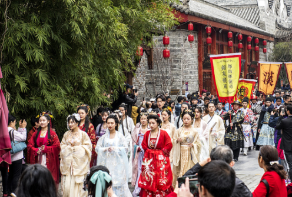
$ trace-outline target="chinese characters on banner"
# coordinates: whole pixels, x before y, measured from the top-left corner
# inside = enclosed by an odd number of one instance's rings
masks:
[[[210,56],[213,80],[215,82],[215,86],[217,93],[218,99],[221,101],[226,102],[230,102],[234,100],[234,97],[237,91],[237,88],[241,70],[241,54],[239,53],[233,53],[233,54],[211,55]]]
[[[290,89],[292,86],[292,62],[285,62],[285,66],[287,75],[287,77],[289,81]],[[283,86],[282,83],[281,86]]]
[[[258,90],[264,94],[267,95],[273,94],[278,78],[280,71],[282,63],[278,62],[260,62],[258,63],[259,67],[259,73]]]
[[[239,79],[239,81],[237,89],[237,94],[234,96],[236,97],[235,100],[239,100],[241,102],[244,97],[246,97],[250,98],[254,90],[254,87],[257,81],[258,80],[250,79]],[[249,106],[251,104],[248,104],[248,108]]]

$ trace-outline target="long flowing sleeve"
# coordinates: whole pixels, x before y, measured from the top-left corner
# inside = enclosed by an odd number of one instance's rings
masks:
[[[179,135],[182,129],[181,128],[179,129],[174,132],[173,139],[173,165],[177,166],[179,165],[180,157],[180,142],[177,142],[177,138],[178,139],[180,135]]]
[[[218,144],[220,145],[224,145],[224,140],[225,130],[224,123],[222,119],[223,118],[218,117],[218,123],[217,127],[218,135]]]
[[[200,162],[200,156],[202,145],[200,141],[199,134],[196,130],[194,133],[194,140],[192,144],[193,144],[193,147],[191,148],[192,160],[195,163]]]

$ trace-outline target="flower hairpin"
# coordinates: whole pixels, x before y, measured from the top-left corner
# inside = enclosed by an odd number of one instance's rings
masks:
[[[148,114],[151,115],[157,115],[157,113],[153,111],[152,111]]]

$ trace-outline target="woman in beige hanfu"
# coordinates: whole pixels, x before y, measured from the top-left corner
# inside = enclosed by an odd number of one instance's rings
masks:
[[[62,140],[61,145],[61,151],[60,155],[61,159],[60,166],[60,170],[62,175],[61,180],[61,184],[63,195],[63,197],[88,197],[87,191],[84,191],[83,186],[84,181],[90,168],[91,155],[92,151],[92,145],[89,137],[86,132],[79,130],[78,126],[80,122],[80,118],[79,114],[73,114],[67,117],[67,123],[70,130],[65,133]]]
[[[200,141],[199,134],[197,130],[193,128],[194,113],[190,110],[185,110],[182,114],[181,116],[183,120],[183,125],[180,129],[176,130],[173,136],[173,185],[175,185],[177,180],[177,178],[182,176],[192,167],[198,162],[200,161],[201,146],[202,146]]]

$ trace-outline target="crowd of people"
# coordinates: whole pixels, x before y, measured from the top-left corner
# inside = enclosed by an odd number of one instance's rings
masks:
[[[90,107],[85,104],[77,107],[76,113],[68,116],[66,121],[68,129],[60,141],[52,123],[52,114],[48,111],[31,118],[32,129],[27,133],[25,120],[19,120],[19,129],[16,129],[16,119],[9,113],[8,127],[11,143],[17,141],[24,146],[12,149],[12,165],[0,165],[2,178],[3,196],[57,196],[57,188],[61,187],[61,195],[65,197],[85,196],[102,197],[129,197],[133,196],[150,197],[173,197],[178,196],[225,197],[236,196],[249,197],[254,196],[259,197],[270,196],[285,197],[292,193],[290,182],[292,163],[292,126],[290,119],[292,115],[292,107],[289,94],[276,91],[274,95],[265,96],[261,95],[242,98],[241,102],[224,103],[208,92],[195,92],[185,97],[179,96],[176,101],[172,101],[170,95],[160,94],[147,102],[143,101],[140,106],[136,106],[137,94],[129,95],[132,87],[127,86],[124,102],[119,104],[112,110],[102,107],[98,108],[96,116],[90,117]],[[240,155],[247,156],[254,148],[259,152],[258,161],[259,165],[265,172],[258,186],[254,191],[250,191],[244,183],[236,175],[232,168],[239,159]],[[132,184],[134,191],[130,191],[128,183]],[[181,178],[185,180],[184,185],[178,182]],[[191,187],[197,187],[197,193],[192,191]],[[25,167],[24,162],[31,164]]]

